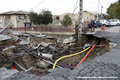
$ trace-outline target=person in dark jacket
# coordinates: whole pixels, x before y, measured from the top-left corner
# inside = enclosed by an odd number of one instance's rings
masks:
[[[92,19],[90,23],[91,31],[92,32],[96,31],[95,30],[95,23]]]

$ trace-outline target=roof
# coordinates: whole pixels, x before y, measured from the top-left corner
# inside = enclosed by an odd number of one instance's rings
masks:
[[[21,14],[22,15],[29,14],[29,12],[20,10],[21,11],[12,11],[1,13],[0,14],[1,15],[16,15],[16,14],[20,15]]]

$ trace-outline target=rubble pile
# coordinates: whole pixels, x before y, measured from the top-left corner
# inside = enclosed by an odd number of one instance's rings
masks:
[[[81,48],[79,44],[76,44],[76,40],[72,37],[67,38],[63,39],[59,38],[55,38],[50,36],[43,35],[39,33],[37,34],[25,34],[13,32],[14,33],[12,33],[8,35],[7,34],[5,35],[1,34],[0,37],[0,43],[1,41],[0,48],[1,46],[0,55],[1,59],[0,60],[0,67],[5,67],[9,69],[11,69],[15,68],[19,71],[23,71],[27,72],[32,73],[32,69],[34,71],[33,74],[37,71],[41,73],[41,72],[45,72],[52,68],[53,65],[56,60],[61,57],[67,55],[73,54],[79,52],[84,49],[88,47],[89,47],[94,44],[99,45],[104,45],[105,43],[108,44],[108,42],[104,40],[99,39],[99,40],[92,38],[94,39],[92,39],[88,37],[85,39],[88,39],[83,41],[86,42],[82,44],[85,44]],[[79,63],[80,60],[85,56],[87,52],[85,52],[79,55],[64,59],[59,62],[58,63],[56,66],[61,68],[66,67],[72,69],[74,69],[74,66]],[[94,50],[88,59],[92,59],[96,56],[102,55],[105,52],[106,46],[101,46],[103,47],[99,47]],[[3,36],[6,36],[4,39]],[[5,46],[8,45],[10,46]]]

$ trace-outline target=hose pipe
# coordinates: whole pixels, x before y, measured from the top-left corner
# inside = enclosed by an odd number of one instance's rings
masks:
[[[74,54],[68,55],[61,57],[55,61],[54,65],[53,66],[54,69],[56,65],[58,61],[59,61],[65,58],[77,55],[82,53],[88,50],[89,49],[91,48],[89,47],[84,50]]]

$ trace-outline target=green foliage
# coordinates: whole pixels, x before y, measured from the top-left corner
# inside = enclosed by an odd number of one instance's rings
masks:
[[[42,11],[42,14],[41,14],[43,17],[43,24],[47,25],[48,24],[53,22],[52,15],[50,11]]]
[[[71,17],[68,16],[70,15],[65,15],[62,22],[60,23],[64,26],[67,26],[72,25],[72,21]]]
[[[117,18],[115,19],[120,19],[120,0],[118,1],[113,4],[111,4],[107,10],[108,18],[110,19]]]
[[[38,18],[37,20],[38,16],[38,14],[33,12],[31,12],[29,16],[30,16],[30,20],[32,23],[37,24],[38,22],[37,23]]]
[[[59,20],[59,16],[56,16],[56,20]]]
[[[36,25],[45,24],[46,25],[50,23],[52,23],[53,19],[52,21],[52,16],[51,12],[47,10],[43,10],[40,14],[34,13],[36,12],[31,12],[29,16],[30,16],[30,21]]]

